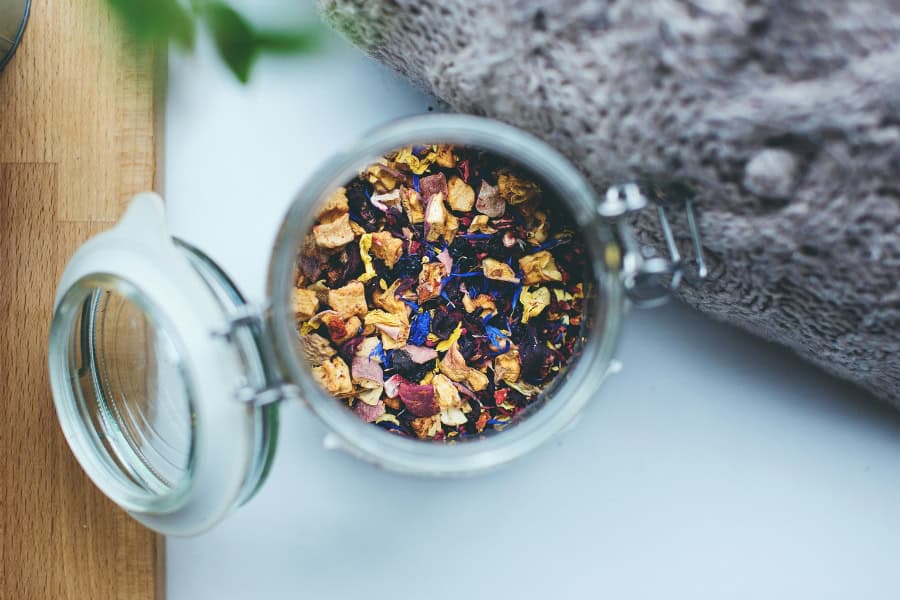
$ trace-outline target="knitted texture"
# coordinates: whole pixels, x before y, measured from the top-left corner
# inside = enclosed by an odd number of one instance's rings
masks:
[[[852,379],[900,407],[900,2],[888,0],[821,1],[732,0],[319,0],[325,18],[361,48],[448,103],[455,110],[494,117],[533,132],[570,157],[601,191],[613,182],[632,180],[690,191],[696,197],[700,228],[712,273],[702,287],[683,287],[681,297],[703,312],[790,347],[809,360],[842,377]],[[643,241],[660,246],[656,221],[642,217],[638,222]],[[674,219],[675,234],[685,237],[684,218]]]

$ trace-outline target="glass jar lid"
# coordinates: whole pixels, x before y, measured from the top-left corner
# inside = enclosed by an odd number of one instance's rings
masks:
[[[97,486],[109,497],[146,525],[166,534],[186,535],[208,529],[251,493],[264,474],[274,446],[274,412],[248,403],[236,392],[266,381],[266,371],[252,336],[230,334],[231,316],[243,299],[197,252],[172,240],[166,231],[161,198],[150,193],[137,197],[118,226],[83,245],[67,267],[60,284],[51,331],[49,362],[54,399],[63,431],[79,462]]]

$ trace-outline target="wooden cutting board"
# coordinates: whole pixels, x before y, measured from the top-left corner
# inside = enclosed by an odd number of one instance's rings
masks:
[[[153,60],[139,59],[127,47],[102,0],[33,0],[30,21],[21,47],[0,78],[0,362],[0,599],[151,599],[165,596],[163,539],[146,530],[103,497],[82,472],[65,443],[52,406],[46,364],[48,331],[56,282],[66,262],[78,245],[116,220],[131,195],[142,190],[159,189],[157,120],[159,103],[154,94]]]

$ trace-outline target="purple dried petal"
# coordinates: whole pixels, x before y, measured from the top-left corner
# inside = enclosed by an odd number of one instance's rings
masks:
[[[379,401],[375,406],[371,406],[361,401],[357,401],[353,408],[354,412],[367,423],[371,423],[386,413],[384,401]]]
[[[364,336],[360,335],[343,342],[338,348],[338,354],[348,363],[352,362],[358,349],[364,338]]]
[[[440,410],[439,405],[434,395],[434,390],[432,385],[419,385],[401,381],[399,385],[398,392],[401,401],[410,413],[417,417],[428,417],[437,414]]]

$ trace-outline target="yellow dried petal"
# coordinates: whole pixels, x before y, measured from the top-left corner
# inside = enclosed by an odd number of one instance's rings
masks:
[[[376,291],[373,294],[373,300],[375,305],[391,313],[397,314],[402,313],[408,314],[410,307],[396,297],[396,292],[403,281],[397,280],[390,286],[380,293]]]
[[[436,146],[435,147],[436,157],[435,161],[440,167],[447,168],[454,168],[457,163],[457,159],[453,152],[453,145],[441,144]]]
[[[357,278],[360,282],[365,282],[373,278],[377,275],[373,265],[372,259],[369,253],[372,245],[372,234],[366,233],[361,236],[359,243],[359,247],[360,257],[364,265],[364,273]]]
[[[385,413],[375,419],[374,423],[378,423],[387,422],[391,423],[397,426],[401,426],[400,425],[399,421],[395,415],[391,413]]]
[[[520,295],[520,301],[523,307],[522,323],[527,323],[531,318],[539,315],[550,303],[551,299],[549,289],[545,287],[534,288],[523,288]]]
[[[434,390],[435,397],[441,410],[440,414],[441,422],[450,426],[455,426],[464,424],[468,421],[463,411],[463,404],[458,390],[451,380],[446,376],[442,374],[434,375],[432,383]]]
[[[563,289],[559,288],[554,288],[553,291],[555,297],[557,301],[561,302],[568,301],[574,301],[574,296],[568,292]]]
[[[518,177],[508,172],[500,172],[497,176],[497,186],[500,195],[509,205],[518,205],[533,199],[537,197],[540,193],[540,188],[536,183]]]
[[[461,335],[462,329],[462,323],[460,322],[448,338],[438,343],[435,349],[439,352],[443,352],[448,350],[452,344],[458,341]]]
[[[463,294],[463,305],[467,313],[472,313],[477,310],[483,309],[496,314],[497,312],[496,302],[494,298],[488,294],[480,294],[473,299],[467,294]]]
[[[417,157],[412,151],[412,147],[405,147],[399,151],[393,162],[407,165],[411,171],[417,175],[421,175],[437,160],[438,155],[433,148],[423,157]]]
[[[528,243],[534,245],[539,246],[545,242],[546,242],[549,236],[549,227],[547,214],[542,211],[536,211],[534,214],[534,219],[535,221],[528,230],[526,235]]]
[[[441,372],[454,381],[459,382],[465,381],[468,374],[469,366],[459,350],[458,340],[454,340],[448,348],[444,356],[439,363]]]

